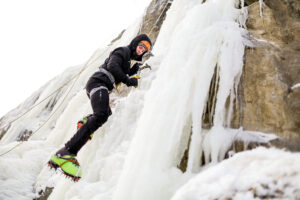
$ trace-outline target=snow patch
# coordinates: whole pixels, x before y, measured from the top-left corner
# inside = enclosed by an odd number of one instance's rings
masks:
[[[300,83],[298,83],[293,86],[290,88],[293,90],[299,87],[300,87]]]
[[[231,158],[203,171],[193,178],[176,192],[172,200],[195,200],[230,199],[237,200],[242,199],[252,200],[259,199],[300,199],[300,153],[291,153],[276,149],[268,149],[261,147],[256,149],[236,154]]]

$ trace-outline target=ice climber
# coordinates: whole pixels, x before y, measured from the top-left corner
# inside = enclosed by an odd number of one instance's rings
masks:
[[[86,142],[92,138],[94,132],[105,123],[111,114],[111,110],[109,104],[109,93],[114,89],[114,84],[123,83],[129,87],[138,85],[138,79],[135,77],[130,77],[138,72],[140,64],[137,63],[130,67],[131,60],[142,61],[142,58],[145,53],[149,52],[152,44],[150,39],[146,34],[142,34],[135,37],[128,46],[120,47],[113,50],[100,68],[89,79],[86,85],[86,91],[91,103],[93,113],[77,123],[77,131],[73,137],[59,150],[53,155],[48,163],[49,167],[56,169],[60,168],[64,174],[76,181],[80,179],[82,175],[82,171],[78,162],[76,156],[79,151],[86,143]]]

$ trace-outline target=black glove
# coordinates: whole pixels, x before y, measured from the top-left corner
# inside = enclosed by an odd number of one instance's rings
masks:
[[[137,87],[138,85],[138,79],[136,78],[131,78],[127,79],[127,80],[125,84],[129,87],[129,86],[133,86]]]
[[[129,76],[131,76],[137,73],[139,69],[139,65],[140,66],[143,64],[141,63],[135,63],[130,69]]]

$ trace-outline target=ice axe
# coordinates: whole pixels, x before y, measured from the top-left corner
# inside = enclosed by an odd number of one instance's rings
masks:
[[[139,68],[139,69],[136,75],[134,76],[133,77],[137,79],[140,79],[141,78],[140,74],[142,70],[149,68],[151,70],[152,70],[151,66],[146,63],[144,64],[143,65],[143,66]],[[121,82],[117,84],[115,88],[117,89],[121,84]],[[141,63],[143,62],[139,62],[137,63]]]
[[[134,77],[137,78],[139,79],[140,77],[141,79],[140,75],[141,71],[147,68],[150,68],[148,69],[152,70],[151,66],[144,62],[151,57],[155,56],[154,55],[151,51],[147,53],[143,56],[143,61],[135,61],[140,64],[138,65],[141,65],[141,68],[140,66],[136,76]]]
[[[148,69],[152,70],[151,66],[146,63],[141,67],[140,67],[138,71],[136,76],[135,77],[135,78],[140,79],[141,78],[140,75],[141,71],[148,68]]]
[[[152,70],[151,66],[146,63],[141,67],[139,68],[139,72],[147,68],[150,68],[148,69]]]
[[[141,67],[140,67],[137,73],[134,77],[138,79],[142,78],[141,77],[140,75],[141,71],[148,68],[148,69],[152,70],[151,66],[146,63]],[[135,86],[136,88],[138,87],[136,86]]]

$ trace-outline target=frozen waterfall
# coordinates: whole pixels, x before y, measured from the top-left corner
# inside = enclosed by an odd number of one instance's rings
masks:
[[[112,115],[104,126],[97,130],[92,141],[79,152],[78,159],[83,169],[83,177],[78,183],[74,183],[59,174],[49,170],[45,164],[51,155],[75,133],[77,120],[92,111],[83,87],[87,79],[104,61],[110,51],[119,46],[127,45],[139,31],[141,19],[136,22],[125,31],[121,38],[110,46],[96,51],[88,65],[88,70],[83,73],[60,113],[55,115],[56,123],[45,126],[42,133],[35,135],[34,139],[24,142],[19,148],[0,159],[0,199],[15,199],[26,200],[33,199],[38,192],[48,187],[55,187],[48,200],[66,199],[71,200],[186,200],[196,199],[195,194],[208,195],[204,192],[194,191],[197,186],[202,186],[212,193],[207,183],[201,182],[201,178],[210,181],[215,179],[214,172],[221,176],[227,169],[231,175],[221,180],[227,183],[239,176],[230,168],[236,165],[237,159],[242,161],[241,167],[236,166],[237,171],[249,163],[248,156],[259,160],[247,170],[253,172],[260,167],[260,160],[268,160],[267,167],[277,151],[293,166],[294,173],[300,155],[290,156],[279,150],[264,150],[260,149],[253,153],[244,153],[223,164],[217,165],[224,157],[232,143],[237,138],[244,141],[260,141],[267,142],[277,137],[271,134],[267,136],[262,133],[231,129],[229,125],[232,113],[232,108],[243,67],[244,47],[249,43],[244,25],[246,17],[243,9],[238,9],[239,1],[235,0],[174,0],[168,12],[153,49],[154,57],[146,62],[152,66],[152,70],[143,70],[138,89],[123,87],[111,94]],[[202,129],[202,118],[208,98],[211,82],[215,72],[219,78],[214,113],[213,127],[209,129]],[[178,167],[189,144],[187,169],[184,174]],[[16,135],[11,135],[5,140],[6,144],[0,147],[0,152],[6,151],[18,142],[12,142]],[[54,80],[45,91],[50,92],[62,82]],[[66,71],[64,77],[71,77],[80,67]],[[201,165],[202,155],[205,155],[205,166]],[[234,190],[233,186],[227,190],[229,195]],[[26,163],[24,168],[17,167],[22,163]],[[31,116],[38,117],[33,109]],[[224,106],[229,99],[229,107]],[[279,167],[285,162],[278,162]],[[265,156],[259,157],[260,152]],[[32,191],[33,184],[36,191]]]

